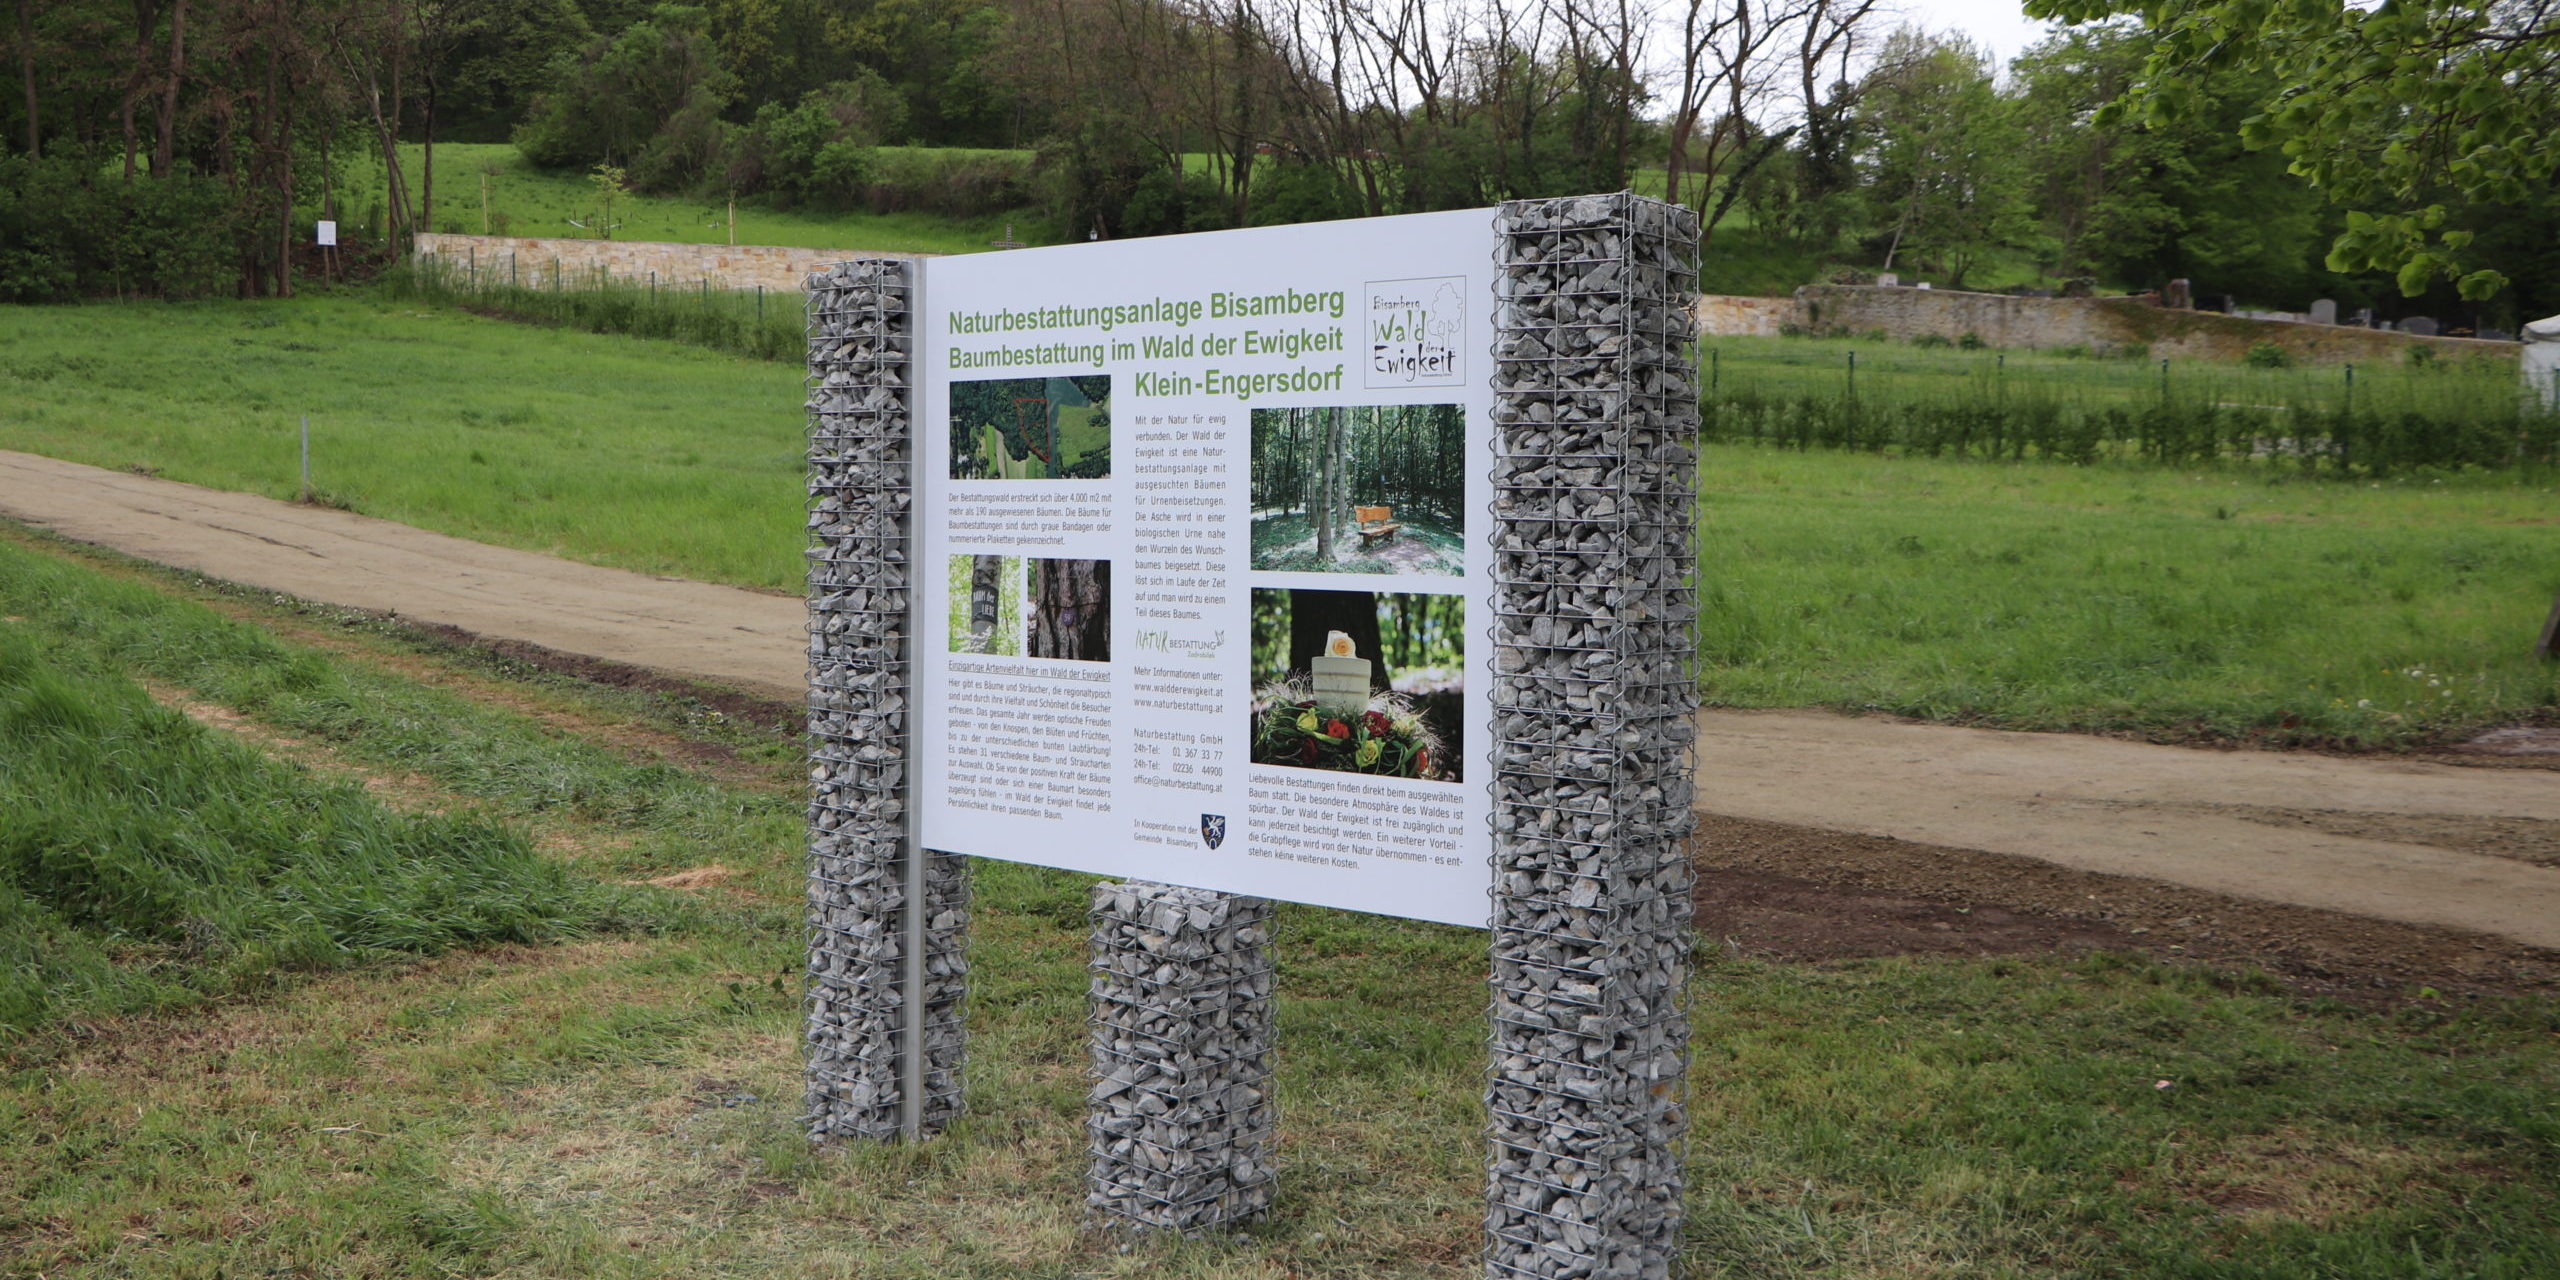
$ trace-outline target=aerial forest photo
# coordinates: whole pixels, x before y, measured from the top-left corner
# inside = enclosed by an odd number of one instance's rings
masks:
[[[1251,601],[1253,696],[1249,759],[1264,764],[1451,782],[1462,780],[1465,600],[1462,595],[1256,588]]]
[[[950,386],[951,479],[1096,479],[1110,476],[1109,376],[1085,376],[954,381]]]
[[[1109,660],[1109,561],[1048,559],[993,555],[954,555],[949,558],[950,609],[948,650],[953,653],[1095,661]]]
[[[1460,576],[1464,573],[1465,438],[1463,409],[1453,404],[1305,407],[1254,410],[1251,416],[1252,490],[1252,568],[1258,570]]]

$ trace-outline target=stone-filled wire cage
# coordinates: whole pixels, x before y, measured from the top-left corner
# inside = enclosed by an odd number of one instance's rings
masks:
[[[914,697],[910,664],[914,539],[911,470],[914,430],[909,374],[913,266],[892,259],[845,262],[811,275],[808,282],[809,646],[810,811],[807,1124],[812,1137],[882,1138],[905,1132],[910,1090],[922,1096],[921,1130],[937,1129],[960,1109],[968,879],[964,858],[942,852],[925,855],[922,885],[909,884],[912,831],[908,803]],[[906,1027],[921,1015],[925,1050],[921,1064],[906,1062]],[[911,911],[924,912],[922,952],[910,948]]]
[[[1510,203],[1498,212],[1493,533],[1496,563],[1494,844],[1485,1274],[1489,1277],[1669,1277],[1679,1251],[1687,1021],[1680,1000],[1688,959],[1693,874],[1684,849],[1693,824],[1696,394],[1686,317],[1696,289],[1697,221],[1680,206],[1626,194]]]
[[[1087,1117],[1090,1161],[1086,1209],[1091,1226],[1140,1233],[1195,1234],[1243,1222],[1269,1208],[1274,1188],[1273,1147],[1275,1136],[1272,905],[1269,900],[1145,882],[1104,882],[1092,889],[1089,1038],[1093,1079]]]

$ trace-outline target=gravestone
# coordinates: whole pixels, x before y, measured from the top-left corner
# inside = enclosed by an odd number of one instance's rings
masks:
[[[2517,340],[2516,335],[2504,330],[2494,327],[2484,327],[2478,331],[2477,336],[2483,340],[2512,342]]]
[[[2067,298],[2090,298],[2095,296],[2096,282],[2094,278],[2085,276],[2072,278],[2064,283],[2060,296]]]
[[[2184,310],[2192,308],[2192,293],[2190,280],[2184,278],[2176,278],[2168,282],[2161,295],[2161,307]]]
[[[2230,295],[2224,295],[2221,310],[2225,315],[2237,315],[2239,310],[2235,296]]]
[[[1895,287],[1899,285],[1898,273],[1886,272],[1878,274],[1876,282],[1879,287]]]
[[[2374,327],[2374,313],[2371,307],[2360,307],[2351,316],[2348,323],[2355,327],[2370,328]]]
[[[2311,305],[2309,316],[2309,323],[2324,325],[2335,325],[2337,321],[2337,304],[2333,299],[2322,298],[2314,301]]]
[[[2423,316],[2406,317],[2399,322],[2399,331],[2421,336],[2436,336],[2439,330],[2438,322],[2431,317]]]

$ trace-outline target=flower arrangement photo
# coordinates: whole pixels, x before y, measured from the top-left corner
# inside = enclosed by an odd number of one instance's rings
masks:
[[[1439,739],[1404,695],[1386,691],[1368,695],[1358,711],[1321,708],[1309,681],[1293,677],[1261,686],[1254,695],[1255,727],[1250,756],[1253,762],[1418,779],[1438,779]]]
[[[1298,588],[1256,588],[1253,592],[1253,645],[1248,757],[1251,763],[1443,783],[1464,782],[1463,667],[1464,599],[1453,593],[1381,593]]]

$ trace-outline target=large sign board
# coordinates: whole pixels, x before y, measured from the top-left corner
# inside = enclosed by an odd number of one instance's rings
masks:
[[[919,555],[913,671],[919,711],[914,802],[926,848],[1479,927],[1488,914],[1492,566],[1487,541],[1494,280],[1492,210],[1478,210],[936,259],[925,265],[913,333]]]

